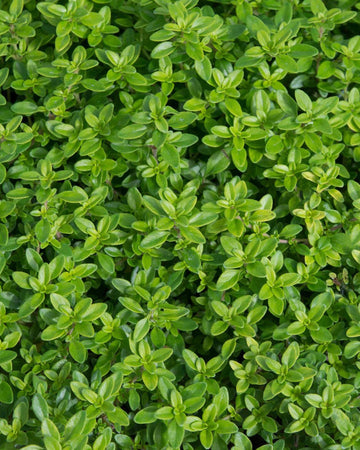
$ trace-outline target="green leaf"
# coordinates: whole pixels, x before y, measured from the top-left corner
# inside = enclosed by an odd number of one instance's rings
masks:
[[[290,369],[295,363],[299,357],[300,353],[299,344],[298,346],[297,342],[292,342],[287,348],[283,354],[282,359],[282,364],[286,365]]]
[[[290,73],[294,73],[298,72],[298,67],[296,62],[291,56],[283,54],[281,54],[276,56],[276,61],[279,67],[284,70]]]
[[[320,343],[324,343],[331,342],[333,339],[331,332],[324,327],[321,327],[317,330],[311,330],[310,333],[315,342]]]
[[[172,353],[173,355],[173,350],[168,348],[163,348],[153,352],[152,358],[152,362],[158,363],[166,360],[171,357]]]
[[[64,330],[59,329],[54,325],[50,325],[42,332],[41,337],[44,341],[49,341],[54,340],[65,334]]]
[[[311,405],[315,407],[319,407],[323,400],[321,396],[317,394],[306,394],[305,397],[306,401]]]
[[[266,274],[265,267],[261,262],[254,262],[256,263],[251,263],[246,266],[246,269],[249,274],[255,277],[261,278],[265,278]]]
[[[324,61],[319,65],[317,73],[317,77],[321,79],[325,79],[329,78],[334,75],[335,71],[335,65],[333,64],[329,61]]]
[[[130,423],[128,415],[124,410],[118,407],[115,408],[115,409],[110,412],[106,413],[110,421],[120,426],[125,426],[125,427],[129,426]]]
[[[154,47],[154,48],[151,53],[151,57],[155,59],[158,59],[163,58],[170,55],[171,54],[175,51],[175,48],[172,42],[163,42]]]
[[[353,431],[353,427],[351,422],[347,414],[339,409],[335,409],[332,418],[336,426],[341,433],[346,436]]]
[[[97,79],[85,79],[81,81],[81,83],[84,88],[90,91],[96,92],[101,93],[99,92],[104,92],[110,89],[111,87],[111,82],[105,79],[95,80]],[[71,44],[71,42],[67,36],[66,36],[60,39],[59,41],[59,45],[57,50],[60,52],[65,50],[69,43]]]
[[[282,274],[278,279],[276,284],[280,286],[285,287],[292,286],[299,283],[301,281],[301,277],[299,274],[295,273],[285,273],[287,274]]]
[[[150,328],[149,319],[145,318],[137,322],[137,323],[134,330],[133,337],[134,341],[137,342],[141,341],[148,333]]]
[[[196,227],[192,226],[183,227],[179,227],[181,233],[185,238],[191,242],[193,242],[199,244],[203,244],[207,241],[206,240],[203,234]]]
[[[206,449],[210,449],[212,445],[213,441],[213,435],[211,431],[207,430],[202,430],[200,433],[200,441],[204,448]]]
[[[0,224],[0,245],[5,246],[8,242],[9,235],[8,230],[5,224]]]
[[[83,189],[75,187],[72,191],[64,191],[59,194],[58,195],[59,198],[64,201],[68,203],[81,203],[87,200],[89,198],[88,197],[86,193]]]
[[[223,334],[228,328],[229,326],[229,324],[221,321],[216,321],[211,327],[211,335],[216,336]]]
[[[150,249],[156,247],[160,247],[167,239],[169,235],[169,232],[163,231],[154,231],[150,233],[141,241],[141,247],[145,250]]]
[[[200,257],[197,251],[193,248],[185,248],[183,252],[184,257],[184,261],[189,269],[194,272],[196,273],[200,270],[201,262]]]
[[[189,112],[181,112],[172,116],[168,122],[169,126],[176,130],[181,130],[186,128],[191,124],[197,119],[197,115],[195,113]]]
[[[352,200],[355,200],[353,201],[360,199],[360,184],[353,180],[349,180],[347,186],[348,192]]]
[[[144,125],[138,124],[133,124],[127,126],[123,128],[118,132],[118,136],[122,139],[132,140],[133,139],[137,139],[143,136],[146,132],[148,128]]]
[[[45,400],[42,396],[42,395],[37,393],[33,396],[32,403],[32,407],[33,411],[38,419],[39,420],[41,421],[48,417],[49,414],[47,402]]]
[[[203,49],[202,49],[201,45],[197,43],[187,42],[185,45],[185,50],[189,57],[196,61],[202,61],[202,60],[204,57]]]
[[[99,263],[99,267],[100,267],[108,273],[111,274],[115,272],[115,265],[114,261],[112,257],[103,253],[100,253],[97,255]]]
[[[107,309],[108,305],[105,303],[99,303],[91,304],[89,307],[87,302],[83,305],[85,306],[84,310],[81,311],[81,315],[78,311],[77,314],[81,316],[82,321],[89,321],[91,322],[97,319],[103,315]],[[76,307],[75,310],[76,312]]]
[[[169,425],[167,430],[169,442],[173,448],[178,448],[180,447],[184,437],[185,431],[183,427],[178,425],[176,421],[177,420],[172,420]]]
[[[284,300],[275,297],[271,297],[269,300],[269,308],[270,312],[276,316],[281,316],[284,310]]]
[[[221,151],[220,151],[213,153],[210,157],[207,162],[206,171],[206,176],[214,175],[225,171],[225,170],[230,164],[230,160],[227,154],[225,154]]]
[[[350,359],[354,357],[359,353],[360,353],[360,341],[352,341],[354,342],[350,342],[345,346],[344,353],[345,358]]]
[[[283,111],[291,116],[293,116],[297,115],[297,104],[287,93],[282,91],[278,91],[276,95],[278,104]]]
[[[222,434],[232,434],[237,432],[238,431],[238,427],[233,423],[227,420],[218,420],[217,423],[218,427],[216,431],[217,433]]]
[[[51,227],[49,223],[46,219],[42,219],[36,224],[35,228],[35,232],[37,239],[41,242],[39,243],[43,243],[47,241],[49,237],[51,229]]]
[[[28,116],[33,114],[37,112],[38,111],[38,107],[35,103],[28,101],[21,101],[23,102],[18,102],[11,106],[11,109],[14,113],[23,115]]]
[[[168,163],[171,167],[176,168],[180,166],[180,156],[175,146],[167,144],[166,144],[162,147],[161,151],[161,155],[162,155],[164,161]]]
[[[196,60],[194,66],[197,73],[203,80],[208,81],[210,80],[212,72],[212,69],[210,61],[206,56],[201,60]]]
[[[216,285],[217,290],[222,291],[230,289],[237,284],[238,281],[240,276],[240,272],[237,270],[225,270],[219,278]]]
[[[42,421],[41,427],[42,435],[46,437],[50,437],[58,441],[60,440],[60,435],[58,430],[56,426],[50,419],[46,418]]]
[[[31,189],[25,188],[17,188],[11,190],[6,193],[6,196],[8,199],[17,200],[17,201],[30,198],[33,196],[33,192]],[[10,207],[10,203],[5,206],[9,205],[9,209]]]
[[[308,58],[316,56],[318,54],[318,50],[314,47],[310,45],[306,44],[297,44],[293,46],[292,46],[288,55],[294,58]]]
[[[300,90],[296,90],[295,93],[295,95],[297,103],[302,110],[306,112],[310,112],[312,109],[312,103],[310,98],[305,92]]]
[[[8,404],[12,404],[14,399],[14,397],[13,392],[11,387],[7,382],[3,381],[1,381],[0,384],[0,403]]]
[[[293,224],[289,224],[291,225],[286,225],[282,230],[280,234],[282,236],[287,239],[294,237],[302,231],[302,227],[301,225]]]
[[[234,442],[236,450],[252,450],[252,446],[251,442],[247,436],[244,433],[240,432],[235,435],[235,437]]]
[[[155,413],[157,408],[155,407],[147,407],[136,413],[134,417],[134,422],[138,424],[143,424],[152,423],[156,421],[156,417]]]
[[[76,340],[72,340],[69,345],[69,352],[73,359],[79,363],[84,363],[87,357],[87,352],[84,346],[80,341]]]
[[[0,182],[1,184],[5,181],[6,177],[6,169],[4,165],[2,164],[0,164]],[[1,74],[1,70],[0,72]]]
[[[324,4],[321,0],[310,0],[310,4],[311,10],[314,15],[326,13],[327,11],[327,10]]]
[[[144,313],[144,311],[140,304],[134,300],[128,297],[119,297],[119,300],[122,305],[129,310],[136,313]]]
[[[288,407],[291,417],[297,420],[301,418],[303,414],[303,410],[298,406],[296,404],[290,403],[288,406]]]
[[[142,380],[143,381],[146,388],[150,391],[154,391],[156,388],[158,384],[158,376],[155,374],[151,373],[147,371],[143,371],[141,376]]]
[[[13,351],[9,350],[0,350],[0,364],[3,364],[9,362],[13,360],[17,357],[17,353]]]

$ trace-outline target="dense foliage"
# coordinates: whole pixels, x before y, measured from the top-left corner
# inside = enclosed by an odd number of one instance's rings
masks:
[[[232,450],[360,449],[360,194],[359,173],[360,151],[360,15],[360,4],[352,0],[225,0],[65,0],[40,2],[33,0],[0,0],[0,280],[0,448],[33,450],[196,449]]]

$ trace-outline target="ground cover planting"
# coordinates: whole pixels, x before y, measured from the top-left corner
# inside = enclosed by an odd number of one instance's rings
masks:
[[[0,0],[0,449],[5,450],[201,450],[360,449],[360,92],[360,3],[352,0],[92,0],[46,1]]]

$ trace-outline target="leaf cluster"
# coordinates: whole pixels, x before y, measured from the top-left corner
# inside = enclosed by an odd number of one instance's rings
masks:
[[[60,0],[56,1],[0,0],[0,448],[31,450],[201,450],[360,449],[360,185],[358,163],[360,159],[360,3],[350,0]]]

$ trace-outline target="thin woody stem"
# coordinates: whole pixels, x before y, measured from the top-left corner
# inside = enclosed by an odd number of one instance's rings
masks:
[[[303,243],[307,245],[310,245],[308,240],[306,239],[295,239],[294,242],[297,243]],[[290,240],[286,239],[279,239],[279,243],[282,244],[289,244]],[[267,238],[273,237],[267,233],[262,233],[263,238],[264,237],[269,237]],[[250,224],[246,224],[246,225],[249,229],[253,229],[253,226]],[[244,224],[244,220],[239,216],[236,217],[241,220]]]

